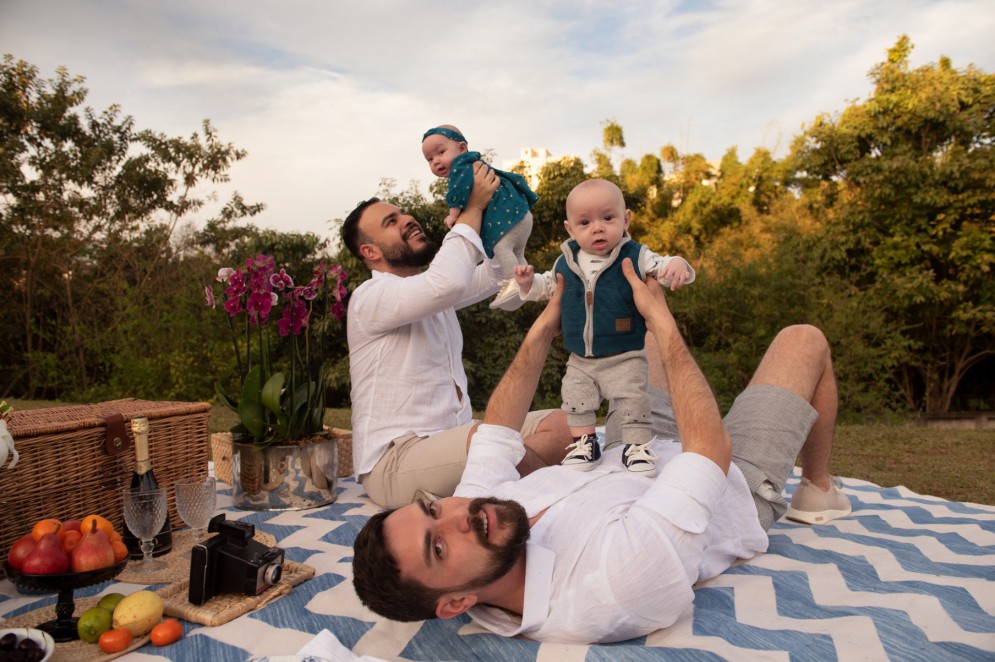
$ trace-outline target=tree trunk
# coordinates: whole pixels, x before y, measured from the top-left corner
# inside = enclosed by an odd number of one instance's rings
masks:
[[[964,340],[958,348],[949,348],[942,362],[928,364],[923,371],[923,377],[926,385],[925,398],[925,413],[948,413],[959,384],[970,368],[987,356],[995,352],[991,350],[984,350],[970,355],[970,340]]]

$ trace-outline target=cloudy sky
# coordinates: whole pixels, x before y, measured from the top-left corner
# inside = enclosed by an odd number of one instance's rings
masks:
[[[958,69],[970,64],[995,72],[995,4],[990,0],[790,0],[643,1],[435,0],[431,2],[304,0],[0,0],[0,50],[37,66],[48,79],[59,65],[86,78],[89,106],[101,110],[115,102],[143,128],[186,137],[209,117],[222,139],[250,152],[233,170],[231,188],[268,208],[255,222],[266,227],[331,235],[330,220],[343,217],[357,201],[376,192],[380,178],[393,177],[402,188],[415,179],[425,191],[432,178],[420,155],[420,135],[431,126],[448,122],[460,126],[474,150],[495,150],[497,166],[527,146],[547,148],[555,156],[575,154],[590,162],[590,151],[601,144],[601,123],[611,117],[625,129],[626,156],[638,158],[667,144],[717,160],[734,145],[743,161],[759,146],[783,155],[803,124],[822,112],[835,112],[872,91],[866,74],[904,32],[915,43],[911,64],[918,66],[948,55]]]

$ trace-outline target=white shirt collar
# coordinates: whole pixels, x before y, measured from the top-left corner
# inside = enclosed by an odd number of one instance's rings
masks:
[[[509,637],[538,630],[547,619],[552,591],[552,581],[555,558],[555,553],[536,543],[529,541],[526,546],[525,590],[524,595],[523,613],[521,617],[496,607],[482,605],[471,608],[468,613],[473,619],[492,632]]]

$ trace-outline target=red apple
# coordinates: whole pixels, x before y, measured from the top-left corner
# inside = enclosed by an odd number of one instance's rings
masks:
[[[63,530],[67,532],[73,530],[78,531],[82,534],[82,524],[81,520],[71,520],[63,523]]]
[[[36,544],[31,533],[28,533],[17,540],[12,546],[9,552],[7,561],[11,568],[18,571],[22,570],[25,558],[34,550]]]

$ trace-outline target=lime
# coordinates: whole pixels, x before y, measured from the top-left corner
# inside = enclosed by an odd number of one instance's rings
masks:
[[[112,613],[118,604],[125,596],[119,593],[111,593],[102,597],[96,606],[103,608]]]
[[[90,643],[96,643],[99,639],[100,635],[112,628],[112,613],[103,607],[95,606],[84,612],[80,617],[77,626],[77,630],[81,639]]]

